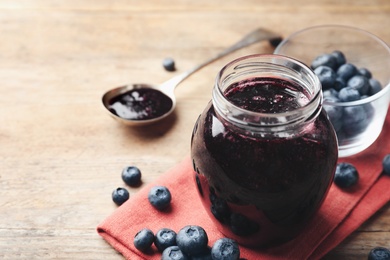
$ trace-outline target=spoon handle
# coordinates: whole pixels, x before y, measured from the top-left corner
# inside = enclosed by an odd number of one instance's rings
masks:
[[[194,67],[193,68],[182,73],[161,84],[160,87],[167,91],[173,92],[177,85],[195,72],[207,65],[224,56],[237,50],[257,42],[265,40],[270,40],[283,39],[280,35],[270,31],[262,28],[258,28],[245,36],[242,39],[220,53],[204,62]]]

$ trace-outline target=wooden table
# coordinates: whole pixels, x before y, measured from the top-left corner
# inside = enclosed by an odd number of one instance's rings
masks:
[[[151,0],[147,1],[73,0],[62,1],[38,0],[1,0],[0,5],[0,73],[1,82],[0,139],[0,259],[123,259],[95,232],[96,225],[116,209],[111,199],[112,189],[124,185],[119,175],[124,166],[135,165],[142,169],[144,183],[150,183],[189,154],[191,132],[196,119],[210,99],[215,75],[224,64],[236,57],[254,53],[272,53],[272,48],[266,43],[255,44],[215,62],[185,81],[176,91],[178,102],[175,114],[163,122],[146,129],[134,129],[118,124],[106,114],[101,103],[102,94],[110,88],[132,82],[144,82],[159,83],[203,61],[238,40],[242,35],[259,26],[271,29],[286,36],[295,31],[311,25],[333,23],[356,26],[368,30],[390,43],[390,2],[386,0],[322,1],[284,1],[280,0],[264,1],[247,0],[241,1],[203,0],[197,1],[177,0],[165,1]],[[373,246],[389,246],[390,234],[390,206],[387,205],[328,255],[326,259],[365,259],[368,252]],[[177,72],[171,73],[164,70],[161,64],[164,57],[171,57],[176,60]],[[138,188],[129,188],[133,195]]]

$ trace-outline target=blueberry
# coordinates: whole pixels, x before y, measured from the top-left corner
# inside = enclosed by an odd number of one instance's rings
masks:
[[[352,186],[356,184],[359,178],[359,175],[357,170],[353,165],[349,163],[344,162],[342,163],[337,164],[336,170],[335,172],[334,183],[341,188],[347,188]]]
[[[343,111],[343,120],[344,124],[343,129],[348,136],[353,136],[363,132],[367,127],[369,122],[367,111],[364,107],[365,106],[353,106],[349,107],[345,107]]]
[[[318,56],[313,60],[311,65],[312,69],[315,69],[321,66],[326,66],[332,68],[334,71],[337,67],[337,61],[336,57],[330,54],[323,54]]]
[[[173,230],[166,228],[161,228],[156,234],[154,243],[157,248],[160,252],[162,252],[167,248],[171,246],[175,246],[176,244],[176,234]]]
[[[333,86],[334,84],[337,76],[333,69],[327,66],[318,66],[314,71],[315,73],[318,77],[321,83],[323,91],[324,90],[334,87]]]
[[[375,247],[370,251],[368,256],[368,260],[390,260],[390,250],[386,248],[382,247]]]
[[[337,76],[347,81],[352,77],[358,73],[356,66],[350,63],[347,63],[340,66],[337,71]]]
[[[368,92],[370,88],[369,81],[365,76],[357,75],[354,76],[348,80],[347,85],[350,87],[354,88],[359,91],[359,94],[362,95],[366,95]]]
[[[383,170],[384,174],[389,175],[390,177],[390,154],[387,154],[383,159],[382,163],[383,167]]]
[[[153,243],[155,238],[154,234],[150,229],[144,228],[135,235],[133,243],[134,243],[134,245],[139,251],[144,252],[148,250],[151,246]]]
[[[275,37],[277,38],[270,39],[269,42],[271,46],[276,47],[283,41],[283,38],[281,37]]]
[[[168,71],[175,71],[175,61],[171,58],[165,58],[163,61],[163,67]]]
[[[381,83],[377,80],[372,78],[368,80],[370,81],[369,82],[370,88],[368,92],[368,96],[369,94],[370,96],[375,94],[382,90],[382,88]]]
[[[183,228],[177,233],[176,240],[177,245],[183,253],[187,255],[194,256],[203,254],[207,250],[208,238],[206,231],[202,227],[194,225],[188,225]]]
[[[335,131],[339,131],[343,125],[342,119],[343,113],[343,108],[339,106],[327,105],[325,103],[323,107],[327,114],[329,119],[331,122],[335,130]],[[332,99],[335,100],[337,102],[338,99]]]
[[[133,166],[128,166],[124,168],[122,172],[122,180],[128,185],[133,187],[139,185],[141,180],[141,172],[137,167]]]
[[[191,258],[183,253],[178,246],[172,246],[165,249],[162,254],[161,260],[190,260]]]
[[[358,71],[359,74],[366,77],[366,78],[370,79],[372,76],[372,74],[368,69],[364,68],[359,68]]]
[[[332,100],[333,98],[337,98],[338,102],[339,101],[337,97],[338,97],[338,91],[333,88],[331,88],[323,91],[323,95],[324,99],[328,99]]]
[[[338,97],[341,102],[346,102],[358,100],[360,99],[360,94],[358,90],[352,87],[347,86],[339,91]]]
[[[165,209],[170,205],[171,199],[171,194],[168,188],[164,186],[155,186],[150,189],[148,196],[149,201],[156,209],[161,210]]]
[[[346,59],[344,54],[342,54],[344,53],[338,50],[336,50],[334,51],[330,54],[336,58],[337,67],[339,67],[344,64],[346,63]]]
[[[239,247],[236,241],[233,240],[228,238],[221,238],[216,241],[212,247],[211,251],[212,259],[215,260],[238,260],[240,256],[240,252]]]
[[[337,91],[339,91],[347,86],[347,81],[342,78],[338,76],[337,75],[333,86],[333,88]]]
[[[120,187],[116,189],[112,192],[112,199],[116,205],[117,204],[119,206],[121,205],[128,200],[130,196],[128,191],[124,188]]]
[[[232,213],[230,219],[230,227],[233,233],[239,236],[247,236],[251,235],[255,233],[259,230],[259,225],[245,216],[241,214],[237,213]]]
[[[230,217],[230,209],[226,201],[225,200],[218,197],[215,197],[212,202],[211,209],[212,214],[213,214],[216,219],[223,223],[227,221]]]

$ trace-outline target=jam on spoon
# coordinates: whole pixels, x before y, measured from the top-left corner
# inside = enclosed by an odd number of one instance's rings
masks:
[[[171,99],[166,95],[160,91],[155,89],[149,88],[141,88],[137,89],[133,89],[112,98],[109,102],[109,110],[116,115],[122,118],[130,120],[146,120],[156,118],[161,116],[171,110],[173,103]]]

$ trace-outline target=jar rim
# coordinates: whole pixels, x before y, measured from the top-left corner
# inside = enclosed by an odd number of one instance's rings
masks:
[[[276,54],[252,54],[246,56],[240,57],[226,64],[217,75],[215,81],[215,85],[213,93],[213,104],[222,115],[226,119],[240,125],[250,125],[260,127],[275,127],[298,123],[310,120],[318,115],[321,109],[323,100],[322,93],[321,84],[318,78],[308,66],[301,62],[293,58],[287,56]],[[300,69],[307,75],[313,88],[310,92],[310,96],[308,102],[301,106],[293,110],[283,112],[273,113],[256,112],[239,107],[226,98],[222,86],[226,77],[225,73],[230,69],[237,69],[240,64],[250,60],[256,60],[257,65],[261,64],[269,66],[284,66],[281,64],[290,64],[290,65]],[[287,121],[276,124],[265,124],[238,119],[233,114],[242,113],[246,115],[246,118],[268,118],[271,123],[276,121],[272,119],[277,119],[282,117],[288,119]],[[228,107],[235,112],[220,109],[219,103],[228,101]]]

